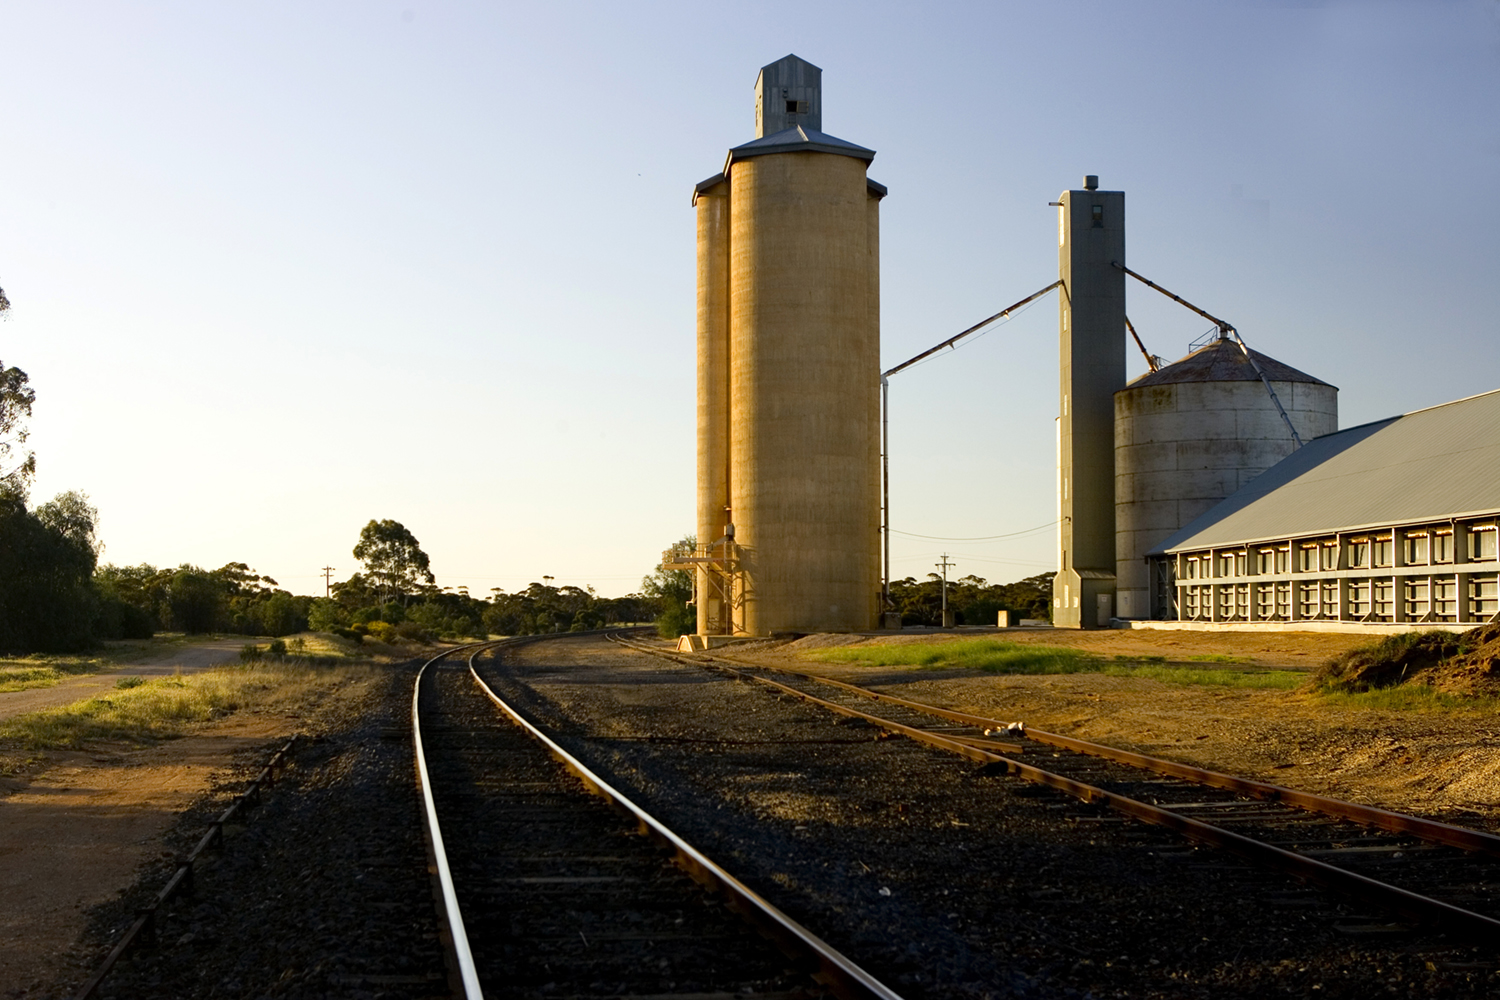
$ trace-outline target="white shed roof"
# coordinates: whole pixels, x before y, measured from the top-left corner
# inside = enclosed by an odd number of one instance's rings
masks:
[[[1152,551],[1152,555],[1326,533],[1437,520],[1500,511],[1500,390],[1487,393],[1315,438],[1177,532]]]

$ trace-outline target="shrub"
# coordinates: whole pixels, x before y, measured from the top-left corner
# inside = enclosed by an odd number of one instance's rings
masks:
[[[258,644],[254,643],[248,643],[243,645],[240,651],[239,656],[242,662],[249,663],[258,662],[264,658],[264,652]]]
[[[405,621],[395,626],[395,634],[402,639],[422,643],[430,643],[434,637],[431,631],[414,621]]]
[[[119,678],[115,684],[116,689],[126,690],[140,686],[145,683],[141,677],[132,675]]]
[[[368,622],[366,627],[370,635],[379,641],[388,644],[394,642],[398,637],[396,628],[393,624],[379,620]]]
[[[279,637],[270,642],[267,649],[267,653],[270,657],[277,658],[285,658],[287,653],[287,647],[285,641]]]

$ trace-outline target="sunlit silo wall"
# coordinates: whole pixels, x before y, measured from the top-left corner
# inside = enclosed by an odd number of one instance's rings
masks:
[[[879,596],[879,460],[878,193],[866,182],[866,157],[793,149],[737,158],[730,167],[729,338],[730,505],[745,579],[743,630],[751,634],[866,629],[875,626]]]
[[[1151,617],[1146,552],[1294,450],[1294,441],[1265,387],[1239,347],[1231,340],[1221,339],[1158,371],[1141,376],[1114,394],[1117,614],[1121,618]],[[1264,355],[1254,353],[1303,442],[1337,430],[1337,388]]]
[[[729,283],[728,260],[730,240],[729,186],[722,174],[699,186],[694,201],[697,225],[697,450],[697,540],[710,545],[723,535],[729,516]],[[729,595],[721,580],[714,578],[705,565],[697,566],[697,634],[726,633]]]

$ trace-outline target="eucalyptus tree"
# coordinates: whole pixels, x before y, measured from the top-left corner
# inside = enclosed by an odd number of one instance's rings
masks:
[[[383,603],[399,595],[404,603],[425,584],[430,585],[435,582],[428,557],[413,534],[403,525],[391,519],[370,521],[361,531],[359,541],[353,550],[353,556],[364,564],[367,578],[374,583]]]

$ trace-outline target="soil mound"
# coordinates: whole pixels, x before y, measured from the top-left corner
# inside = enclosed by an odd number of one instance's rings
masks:
[[[1376,643],[1354,648],[1328,662],[1316,675],[1322,686],[1344,691],[1359,692],[1406,683],[1419,683],[1457,694],[1500,694],[1500,623],[1492,623],[1461,633],[1434,630],[1409,632],[1388,636]]]
[[[1465,650],[1458,655],[1433,667],[1422,680],[1443,691],[1458,694],[1500,694],[1500,621],[1483,626],[1462,634]]]

